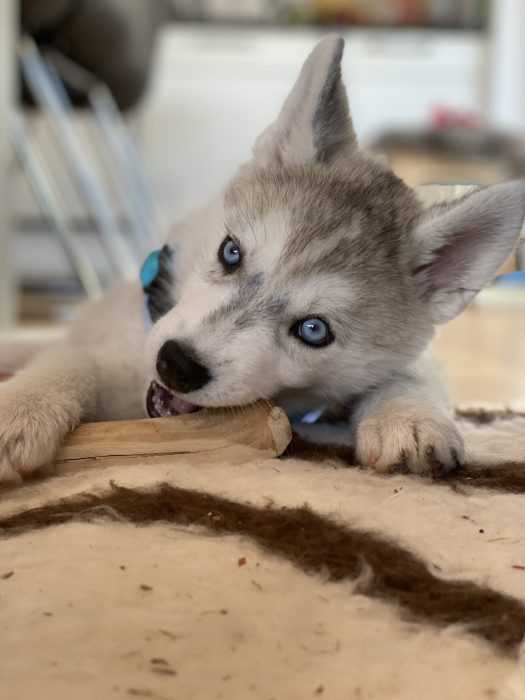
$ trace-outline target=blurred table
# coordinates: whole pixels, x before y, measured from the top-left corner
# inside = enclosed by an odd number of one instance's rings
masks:
[[[525,406],[525,315],[522,309],[488,308],[474,304],[467,311],[441,329],[434,344],[435,354],[442,363],[444,374],[456,403],[474,405],[489,403],[513,404],[521,407]]]
[[[10,119],[14,108],[15,82],[15,45],[17,33],[17,25],[18,5],[17,0],[0,0],[0,7],[0,328],[10,325],[15,321],[16,299],[16,286],[12,250],[13,231],[11,218],[9,173],[12,160],[9,135]]]

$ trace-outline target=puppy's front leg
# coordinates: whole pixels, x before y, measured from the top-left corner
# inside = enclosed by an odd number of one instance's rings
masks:
[[[21,475],[30,473],[52,461],[60,444],[67,433],[79,424],[81,420],[95,415],[98,393],[96,367],[88,352],[72,344],[64,343],[49,350],[37,358],[35,362],[14,378],[0,385],[0,483],[20,480]]]
[[[364,397],[358,405],[353,415],[351,424],[359,462],[380,472],[387,472],[405,468],[414,473],[442,476],[460,465],[464,456],[463,440],[453,421],[453,414],[444,391],[430,362],[426,361],[423,365],[393,379]]]

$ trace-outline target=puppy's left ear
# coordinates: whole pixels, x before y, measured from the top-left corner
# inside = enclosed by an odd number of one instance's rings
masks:
[[[344,40],[338,36],[329,36],[319,42],[307,59],[296,83],[284,104],[277,120],[264,131],[255,143],[254,156],[256,163],[264,166],[276,163],[296,165],[314,162],[331,162],[334,158],[348,155],[357,145],[348,106],[347,96],[341,75],[341,61],[344,49]]]
[[[447,322],[459,314],[482,288],[493,279],[501,265],[505,262],[515,248],[521,232],[525,215],[525,181],[517,181],[484,188],[447,207],[440,206],[430,211],[416,229],[415,234],[416,255],[413,264],[413,273],[422,298],[428,302],[433,323],[439,324]]]

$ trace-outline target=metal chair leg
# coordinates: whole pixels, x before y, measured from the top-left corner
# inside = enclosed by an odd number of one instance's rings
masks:
[[[160,243],[159,232],[160,228],[157,224],[153,193],[134,142],[130,135],[129,130],[109,89],[88,71],[57,52],[46,52],[45,56],[62,81],[79,93],[85,95],[93,112],[94,122],[98,127],[96,143],[97,147],[103,146],[100,159],[117,191],[122,209],[126,214],[137,245],[142,256]]]
[[[97,121],[106,144],[116,156],[115,165],[118,170],[118,179],[124,192],[129,194],[123,197],[124,201],[131,202],[133,210],[130,215],[135,227],[137,240],[143,247],[143,253],[148,253],[151,249],[160,243],[159,232],[160,228],[157,224],[155,207],[151,190],[134,144],[128,134],[127,129],[115,103],[108,89],[102,85],[96,85],[90,93],[90,101]]]
[[[76,237],[70,230],[64,213],[66,209],[58,193],[58,189],[46,167],[35,146],[29,144],[29,140],[21,117],[13,119],[12,123],[11,136],[16,155],[25,174],[42,211],[52,222],[71,265],[89,298],[98,297],[102,292],[102,285],[94,265],[83,250]]]
[[[94,217],[96,225],[114,271],[125,278],[132,279],[138,274],[138,260],[131,250],[128,242],[122,234],[105,191],[100,184],[96,173],[90,163],[90,156],[78,138],[69,114],[68,105],[64,103],[64,96],[57,88],[54,80],[35,43],[29,39],[24,39],[20,47],[19,52],[23,72],[34,98],[45,113],[49,115],[53,124],[56,137],[62,147],[63,156],[71,169],[83,198]]]

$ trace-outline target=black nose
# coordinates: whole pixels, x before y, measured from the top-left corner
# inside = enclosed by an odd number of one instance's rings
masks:
[[[181,393],[188,393],[200,389],[210,381],[211,377],[209,370],[199,362],[195,353],[190,346],[170,339],[163,345],[158,353],[156,367],[160,379],[170,388]]]

